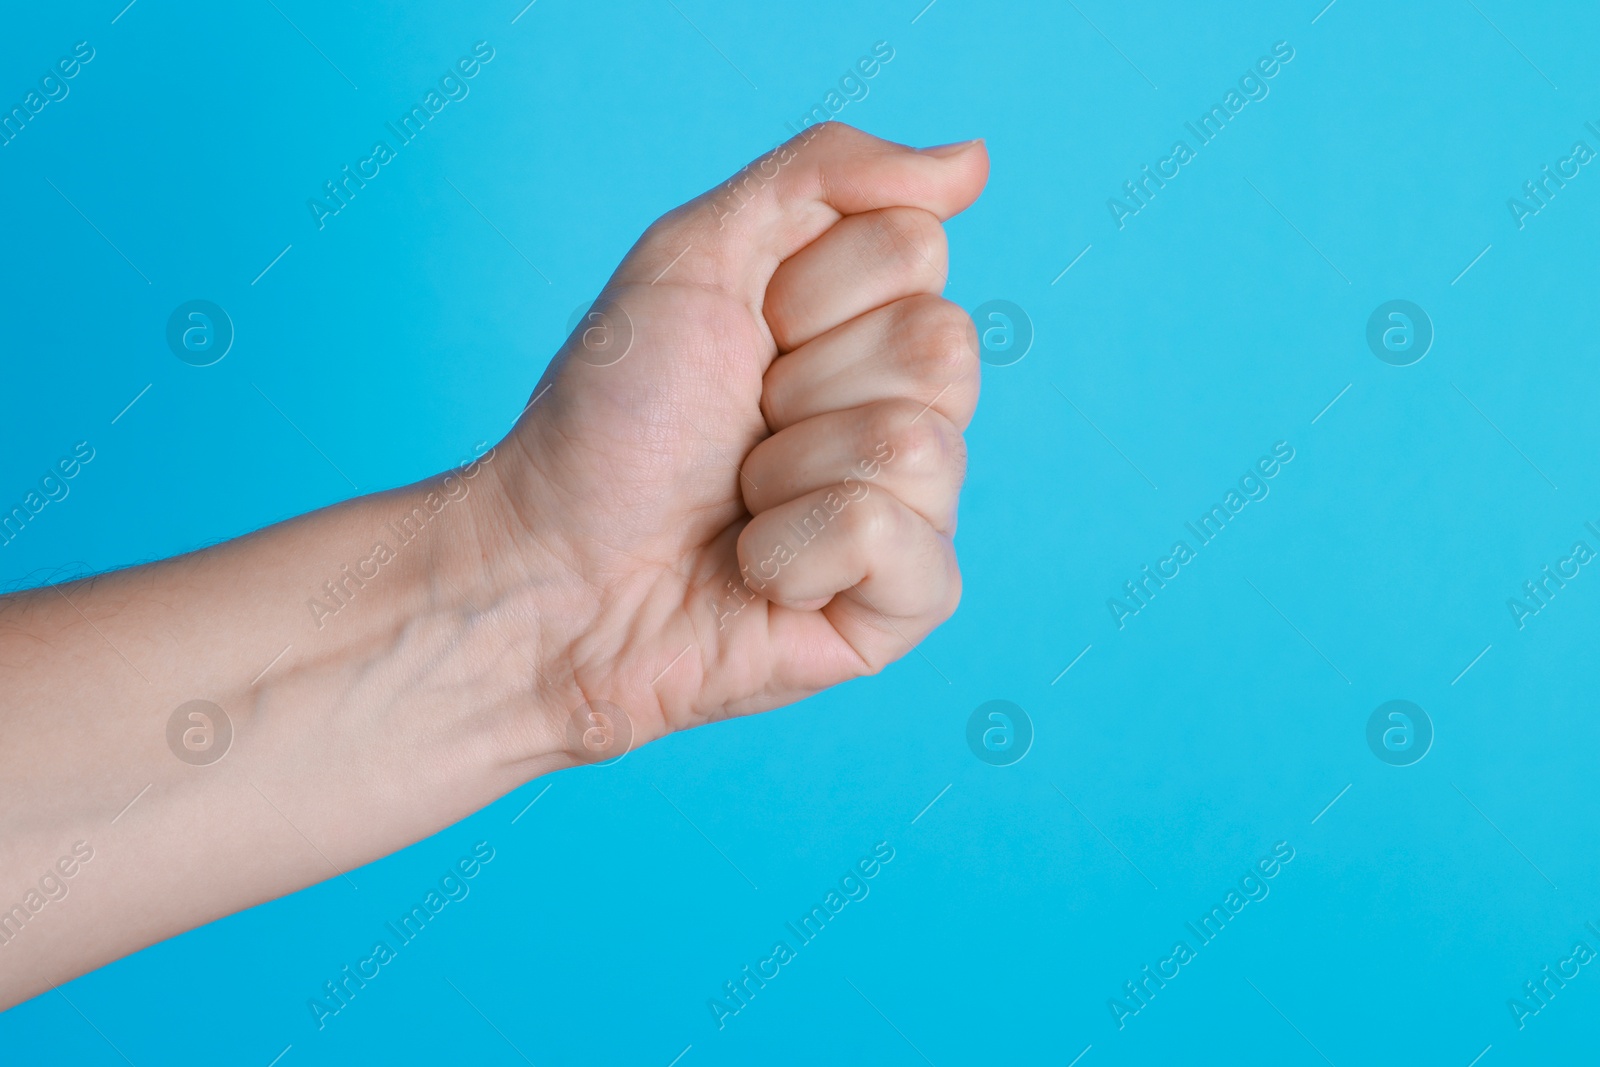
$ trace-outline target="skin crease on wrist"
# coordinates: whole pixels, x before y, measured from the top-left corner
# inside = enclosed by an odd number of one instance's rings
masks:
[[[976,140],[917,151],[833,123],[812,128],[651,226],[618,267],[587,320],[555,357],[511,434],[464,467],[414,486],[349,501],[186,556],[0,599],[0,1000],[6,1007],[146,945],[322,880],[340,877],[459,820],[538,775],[623,752],[672,731],[782,706],[895,661],[954,611],[961,589],[951,538],[966,456],[961,436],[978,402],[977,344],[970,318],[939,296],[947,279],[943,221],[972,204],[987,181],[988,153]],[[168,744],[169,718],[192,699],[222,707],[233,733],[224,757],[203,766],[182,760]],[[93,853],[64,881],[52,872],[76,847]]]

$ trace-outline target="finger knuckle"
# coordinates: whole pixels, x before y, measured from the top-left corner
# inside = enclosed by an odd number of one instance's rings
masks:
[[[878,241],[893,269],[923,285],[942,288],[944,263],[947,251],[945,233],[937,217],[921,208],[897,207],[880,210],[877,216]]]
[[[846,140],[855,132],[853,128],[836,120],[828,120],[809,127],[810,139],[822,138],[835,143]]]
[[[947,620],[953,616],[958,608],[962,594],[962,578],[959,566],[952,560],[949,570],[949,580],[946,595],[939,611],[940,622]]]
[[[874,557],[893,545],[899,533],[900,517],[892,503],[883,493],[868,493],[853,502],[841,515],[843,527],[850,542],[868,557]]]
[[[871,447],[888,454],[882,463],[906,477],[923,477],[943,469],[950,461],[950,444],[940,424],[944,421],[924,405],[908,398],[883,402],[876,406],[869,434]]]
[[[792,551],[787,541],[773,532],[770,525],[757,520],[745,528],[738,538],[736,551],[742,578],[746,585],[768,596],[782,596],[792,586],[794,579],[793,569],[785,566],[793,560]]]
[[[965,384],[979,369],[977,330],[970,316],[958,305],[938,297],[928,297],[916,301],[908,311],[908,334],[912,340],[909,353],[925,376],[941,384]]]

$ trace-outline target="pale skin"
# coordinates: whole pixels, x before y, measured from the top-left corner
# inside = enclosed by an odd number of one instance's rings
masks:
[[[356,868],[448,826],[534,778],[701,724],[775,708],[893,663],[955,610],[961,586],[952,540],[979,375],[973,323],[943,298],[947,251],[941,224],[977,199],[989,171],[981,141],[917,151],[832,123],[813,129],[651,226],[607,283],[589,323],[563,346],[513,430],[466,471],[337,505],[186,556],[0,600],[0,910],[23,904],[48,874],[70,891],[0,928],[0,1008],[12,1005],[153,942]],[[198,767],[168,747],[168,718],[192,699],[224,708],[235,735],[223,759]],[[387,529],[419,506],[430,516],[423,534],[400,546]],[[67,878],[54,873],[81,841],[94,853]],[[377,576],[330,599],[344,569]],[[393,548],[392,559],[369,563],[379,540]]]

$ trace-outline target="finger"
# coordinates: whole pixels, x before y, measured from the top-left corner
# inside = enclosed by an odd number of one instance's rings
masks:
[[[769,428],[776,432],[827,411],[856,407],[896,397],[913,398],[935,410],[962,430],[969,424],[978,399],[980,376],[976,331],[970,317],[960,307],[938,297],[923,295],[906,298],[846,322],[774,362],[764,376],[761,404]]]
[[[960,590],[952,542],[891,494],[860,485],[852,488],[842,484],[809,493],[756,515],[738,536],[738,557],[746,586],[776,605],[795,610],[812,610],[830,604],[841,592],[856,599],[856,608],[870,608],[901,628],[905,635],[915,641],[952,613]]]
[[[947,241],[938,217],[918,207],[894,207],[848,216],[778,267],[767,287],[763,312],[780,352],[789,352],[826,331],[871,310],[915,294],[939,294],[947,282]]]
[[[622,263],[613,279],[613,284],[648,284],[669,281],[699,285],[735,294],[755,313],[760,311],[767,284],[780,263],[814,241],[844,216],[895,206],[919,207],[943,221],[964,209],[980,194],[988,173],[988,157],[981,140],[920,150],[882,140],[836,122],[812,127],[744,168],[726,183],[662,217]]]
[[[946,536],[953,532],[959,493],[966,467],[966,450],[959,431],[944,416],[922,404],[897,398],[858,408],[829,412],[804,420],[761,442],[743,464],[746,478],[741,480],[746,508],[756,516],[820,489],[838,486],[854,491],[858,485],[885,490]]]

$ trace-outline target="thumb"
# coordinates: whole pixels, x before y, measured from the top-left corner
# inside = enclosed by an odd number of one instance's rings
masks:
[[[808,129],[740,170],[732,179],[662,217],[640,240],[612,278],[612,285],[650,284],[658,280],[701,286],[733,294],[759,315],[768,282],[779,264],[818,238],[843,216],[890,207],[918,207],[944,220],[967,208],[982,191],[988,175],[988,155],[981,140],[921,150],[883,140],[841,123],[830,122]]]

